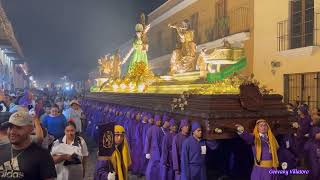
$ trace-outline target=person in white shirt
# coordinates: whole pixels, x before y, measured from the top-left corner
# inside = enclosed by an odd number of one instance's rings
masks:
[[[76,126],[74,122],[70,121],[66,124],[65,132],[65,136],[62,138],[55,141],[52,148],[51,153],[52,156],[56,165],[57,176],[57,180],[71,180],[75,179],[79,180],[83,180],[85,176],[85,170],[86,160],[89,154],[88,149],[86,143],[82,137],[76,135]]]

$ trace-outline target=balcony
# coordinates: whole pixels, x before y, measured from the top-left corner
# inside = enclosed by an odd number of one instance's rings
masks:
[[[320,13],[314,13],[314,16],[304,21],[292,21],[284,20],[277,23],[277,50],[283,55],[310,55],[313,53],[314,49],[318,47],[320,43],[320,39],[318,35],[320,27],[319,28]]]
[[[215,19],[214,21],[210,20],[200,25],[205,27],[204,28],[204,35],[203,35],[197,39],[197,42],[201,44],[214,41],[220,39],[243,32],[249,32],[250,30],[249,8],[247,7],[239,7],[235,9],[230,11],[224,16],[216,18]]]
[[[242,32],[247,32],[250,30],[249,21],[249,8],[247,7],[241,7],[227,13],[227,16],[217,18],[213,29],[214,33],[213,34],[213,40],[221,39],[221,38]]]

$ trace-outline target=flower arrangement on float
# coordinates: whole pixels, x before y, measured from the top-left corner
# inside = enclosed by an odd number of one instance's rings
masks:
[[[105,84],[104,90],[105,89],[110,90],[114,92],[124,92],[128,93],[132,92],[137,92],[141,93],[145,92],[148,87],[153,83],[155,82],[157,78],[155,76],[152,72],[146,65],[145,63],[141,62],[142,63],[137,63],[131,71],[122,79],[109,79]],[[104,88],[100,89],[103,90],[103,89]]]
[[[212,83],[208,86],[206,86],[188,91],[183,92],[179,97],[173,98],[171,104],[170,104],[172,111],[177,110],[184,111],[188,105],[188,100],[192,94],[200,95],[204,95],[225,94],[239,94],[240,92],[240,88],[239,90],[240,85],[245,84],[252,84],[258,87],[262,95],[273,93],[273,89],[268,89],[265,85],[261,85],[261,84],[258,80],[254,79],[254,74],[249,75],[251,76],[246,76],[240,75],[235,73],[234,75],[228,78],[218,81]]]

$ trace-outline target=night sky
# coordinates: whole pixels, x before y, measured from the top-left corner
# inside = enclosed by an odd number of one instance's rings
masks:
[[[3,7],[14,29],[16,37],[26,57],[31,70],[37,80],[52,80],[67,75],[73,80],[78,80],[87,78],[89,72],[97,66],[97,59],[101,56],[113,50],[134,36],[134,26],[138,19],[141,12],[145,12],[147,14],[167,0],[2,0]]]

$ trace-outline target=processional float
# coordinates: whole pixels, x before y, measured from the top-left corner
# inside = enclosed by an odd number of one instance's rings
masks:
[[[260,85],[258,81],[254,80],[254,76],[242,76],[241,71],[247,66],[247,60],[244,49],[234,47],[225,39],[222,46],[212,50],[202,49],[198,50],[195,42],[194,32],[190,27],[189,22],[186,20],[179,25],[173,25],[169,24],[169,28],[175,30],[178,36],[179,42],[174,50],[170,59],[170,66],[167,75],[159,76],[154,75],[149,66],[147,53],[149,48],[148,44],[147,35],[150,25],[146,25],[144,16],[142,14],[141,21],[135,27],[136,35],[133,41],[132,47],[124,58],[120,59],[119,50],[114,54],[99,60],[100,77],[97,80],[97,85],[91,88],[91,93],[85,98],[89,101],[95,101],[131,107],[155,113],[168,113],[178,120],[187,116],[189,120],[198,120],[206,129],[206,138],[211,139],[229,139],[236,136],[235,130],[235,124],[242,124],[248,129],[252,130],[257,119],[264,118],[268,120],[273,132],[280,134],[287,133],[292,131],[291,125],[295,120],[283,103],[281,95],[274,94],[265,87]],[[120,72],[128,60],[130,60],[127,70],[123,77],[120,77]]]

